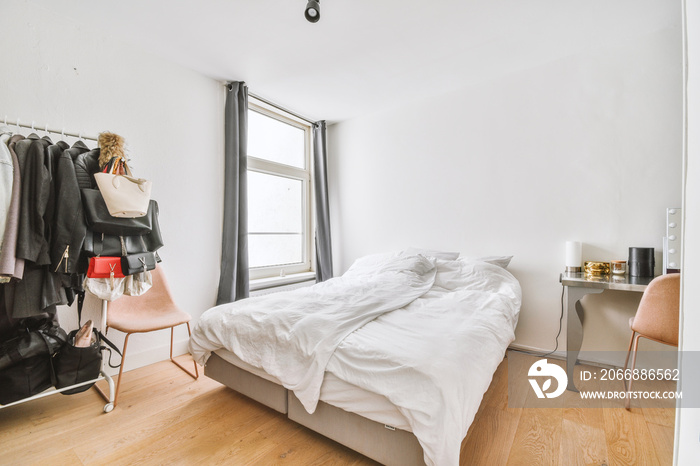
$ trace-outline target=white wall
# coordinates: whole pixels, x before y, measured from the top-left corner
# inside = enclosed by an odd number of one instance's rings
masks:
[[[3,2],[0,26],[5,39],[0,76],[0,118],[30,122],[93,135],[106,130],[118,133],[126,139],[135,174],[153,180],[153,198],[159,201],[161,228],[166,246],[160,252],[176,300],[181,307],[195,317],[214,304],[219,275],[221,216],[223,189],[222,161],[223,157],[223,89],[217,82],[101,35],[98,25],[76,24],[24,1],[11,0]],[[136,336],[130,342],[128,368],[167,358],[168,331]],[[69,331],[75,324],[75,311],[64,307],[60,313],[62,325]],[[177,334],[179,354],[186,351],[186,332],[183,327]],[[120,344],[123,339],[116,331],[113,338]]]
[[[457,251],[467,255],[510,254],[515,256],[509,268],[522,283],[524,300],[515,343],[532,348],[553,349],[559,321],[561,288],[557,278],[563,269],[565,240],[584,241],[584,260],[627,259],[628,246],[655,247],[659,269],[666,208],[681,205],[681,34],[679,5],[668,4],[678,10],[679,24],[642,37],[582,52],[431,100],[420,99],[421,89],[416,88],[416,100],[404,106],[332,125],[329,138],[329,167],[335,271],[342,274],[359,255],[388,250],[397,250],[410,246]],[[587,307],[597,310],[585,323],[584,349],[626,350],[629,334],[627,322],[640,296],[607,292]],[[565,330],[559,348],[565,348]]]
[[[681,332],[679,346],[681,353],[681,388],[684,393],[700,393],[700,375],[698,368],[690,365],[698,359],[689,357],[691,353],[697,354],[700,349],[698,334],[700,327],[700,291],[697,285],[700,281],[700,272],[697,267],[700,262],[700,244],[697,240],[700,236],[700,129],[700,61],[700,4],[695,1],[684,1],[685,6],[687,85],[686,96],[686,132],[687,140],[686,153],[685,190],[683,198],[685,219],[684,228],[684,241],[681,314]],[[700,460],[700,406],[687,407],[687,402],[681,401],[676,418],[676,446],[675,459],[678,465],[696,465]]]

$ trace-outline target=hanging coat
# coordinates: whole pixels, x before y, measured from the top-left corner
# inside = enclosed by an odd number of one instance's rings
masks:
[[[8,143],[12,133],[9,127],[3,126],[0,129],[0,253],[2,253],[7,219],[11,203],[14,178],[14,168],[12,156],[9,149]]]
[[[50,264],[48,241],[45,236],[45,229],[44,216],[48,202],[50,191],[50,175],[45,163],[45,151],[52,143],[48,137],[40,138],[35,134],[30,134],[26,139],[18,142],[15,147],[19,162],[22,181],[22,191],[16,254],[20,258],[33,262],[38,265],[45,265]]]
[[[31,134],[24,140],[15,143],[15,151],[18,159],[22,181],[22,193],[20,208],[17,247],[17,257],[25,259],[25,268],[22,281],[5,284],[5,299],[13,318],[20,318],[43,314],[44,312],[55,313],[56,305],[67,304],[67,299],[60,275],[50,270],[49,242],[51,231],[51,218],[47,218],[47,207],[51,196],[52,176],[55,155],[62,153],[62,149],[68,147],[65,143],[54,145],[49,137],[40,138],[35,134]],[[49,211],[49,216],[54,215]],[[50,152],[50,146],[54,146]]]
[[[14,170],[13,175],[12,196],[7,218],[5,230],[3,238],[3,247],[0,253],[0,277],[10,277],[19,279],[23,278],[24,260],[16,258],[16,248],[20,210],[21,188],[21,180],[19,164],[15,150],[15,144],[25,138],[21,135],[13,135],[9,141],[9,148],[12,158]]]
[[[89,151],[83,142],[79,141],[71,148],[63,151],[57,163],[54,177],[56,205],[53,234],[51,246],[51,269],[60,273],[77,273],[77,264],[87,228],[85,220],[80,190],[73,160],[80,155]]]

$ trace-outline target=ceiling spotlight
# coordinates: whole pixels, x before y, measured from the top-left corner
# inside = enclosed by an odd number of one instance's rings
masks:
[[[318,22],[320,18],[320,0],[309,0],[306,6],[305,13],[305,17],[309,22],[314,23]]]

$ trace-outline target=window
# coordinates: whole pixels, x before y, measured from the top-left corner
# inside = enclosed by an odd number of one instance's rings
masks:
[[[248,239],[250,276],[252,280],[312,271],[313,244],[312,236],[310,152],[311,142],[311,127],[307,122],[256,99],[249,97],[248,124]]]

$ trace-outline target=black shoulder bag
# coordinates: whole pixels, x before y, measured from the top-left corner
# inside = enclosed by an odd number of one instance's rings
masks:
[[[27,318],[20,321],[18,336],[7,341],[0,345],[0,404],[7,404],[30,397],[43,391],[54,385],[53,368],[51,364],[52,356],[63,347],[67,339],[66,333],[50,318],[35,319]]]
[[[68,335],[68,341],[54,357],[53,362],[56,378],[56,388],[63,388],[97,379],[102,365],[102,350],[110,350],[110,360],[108,364],[114,369],[120,366],[111,364],[111,350],[115,350],[121,357],[119,349],[100,332],[93,327],[92,332],[92,343],[86,347],[74,347],[75,336],[79,330],[71,331]],[[60,392],[65,395],[76,394],[87,390],[94,385],[94,382]],[[102,345],[105,342],[111,349]]]

